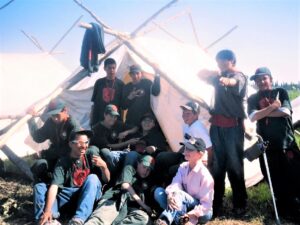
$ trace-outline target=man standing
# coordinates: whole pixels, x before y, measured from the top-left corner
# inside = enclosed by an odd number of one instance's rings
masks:
[[[91,101],[93,102],[91,113],[91,123],[90,121],[91,126],[104,119],[103,118],[104,112],[106,105],[110,104],[114,104],[120,109],[121,106],[123,88],[124,84],[120,79],[116,78],[116,61],[112,58],[107,58],[104,62],[104,69],[106,73],[106,77],[98,79],[95,84],[93,93]],[[119,114],[121,112],[119,109]]]
[[[257,132],[264,140],[269,142],[266,152],[273,186],[277,204],[279,211],[282,216],[290,215],[299,217],[299,204],[295,206],[295,199],[300,197],[299,184],[299,171],[290,171],[289,161],[297,160],[297,156],[296,153],[300,154],[294,136],[292,122],[292,110],[287,91],[281,88],[272,88],[272,76],[270,70],[264,66],[256,70],[255,75],[251,76],[250,80],[254,80],[259,90],[256,94],[251,95],[248,100],[248,109],[249,117],[252,122],[257,121]],[[266,178],[266,169],[263,157],[260,157],[260,162],[262,173]]]
[[[95,201],[100,199],[101,195],[101,183],[98,177],[98,175],[103,182],[108,182],[110,178],[110,173],[105,162],[100,158],[97,147],[88,147],[89,141],[93,134],[93,132],[88,130],[75,130],[70,134],[69,143],[71,150],[70,154],[68,156],[60,158],[54,170],[51,184],[48,191],[46,183],[39,183],[34,186],[34,210],[35,220],[39,222],[39,225],[43,225],[48,221],[51,225],[52,218],[57,218],[59,214],[58,210],[64,206],[76,206],[75,213],[67,225],[83,225],[92,212]]]
[[[52,173],[58,158],[65,156],[69,153],[70,149],[68,143],[70,133],[73,129],[77,129],[80,127],[78,123],[75,119],[71,117],[68,111],[64,102],[60,100],[52,100],[49,104],[46,110],[46,114],[50,116],[41,128],[38,128],[37,124],[34,117],[28,121],[29,131],[34,141],[38,143],[41,143],[47,140],[51,142],[50,146],[48,149],[41,151],[40,155],[41,159],[37,160],[34,164],[31,169],[34,175],[36,182],[47,182],[49,178],[49,173]],[[34,116],[37,116],[37,112],[32,109],[28,109],[28,113]]]
[[[157,188],[154,195],[155,199],[164,210],[157,221],[156,220],[155,225],[188,224],[190,225],[195,224],[206,224],[212,217],[212,207],[214,191],[214,182],[210,173],[206,167],[202,162],[202,158],[206,148],[204,141],[200,138],[195,138],[191,137],[188,141],[181,143],[184,147],[184,156],[187,161],[181,164],[172,182],[165,190],[162,188]],[[183,223],[179,220],[185,220],[186,223]]]
[[[225,188],[225,177],[227,171],[228,177],[231,185],[233,197],[233,213],[238,216],[244,215],[245,211],[247,196],[244,178],[243,156],[244,146],[244,136],[243,121],[246,116],[244,105],[246,93],[247,79],[245,75],[236,69],[236,58],[234,53],[230,50],[221,50],[216,56],[216,60],[221,73],[221,74],[212,78],[211,82],[215,89],[215,99],[211,111],[211,120],[210,137],[212,141],[213,157],[213,167],[212,171],[215,183],[214,208],[214,215],[217,216],[222,206],[223,199]]]
[[[140,65],[131,65],[129,72],[132,81],[124,86],[123,99],[122,105],[124,110],[127,109],[126,120],[126,124],[135,126],[139,126],[139,124],[143,115],[148,112],[152,112],[151,108],[150,99],[150,95],[158,96],[160,92],[160,76],[156,75],[153,82],[145,78],[142,78],[142,71]]]

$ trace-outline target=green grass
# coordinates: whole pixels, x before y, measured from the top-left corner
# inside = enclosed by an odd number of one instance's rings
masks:
[[[298,97],[300,94],[300,90],[296,90],[298,89],[294,90],[288,90],[288,93],[290,100],[291,101]]]

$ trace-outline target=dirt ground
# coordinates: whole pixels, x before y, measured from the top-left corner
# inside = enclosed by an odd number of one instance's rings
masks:
[[[0,179],[0,225],[34,225],[33,219],[32,184],[22,176],[13,174],[5,174],[5,176]],[[256,205],[251,203],[250,201],[249,205],[252,205],[249,214],[243,218],[239,219],[234,218],[231,214],[230,210],[230,201],[225,201],[224,217],[216,219],[208,223],[208,225],[273,225],[275,224],[272,206],[270,202],[265,205],[261,206]],[[282,220],[282,225],[297,225],[294,223],[292,223]],[[62,223],[66,225],[66,222]]]

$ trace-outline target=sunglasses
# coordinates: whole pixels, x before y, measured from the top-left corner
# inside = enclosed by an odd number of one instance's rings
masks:
[[[70,142],[74,144],[84,145],[88,145],[90,141],[80,141],[74,140]]]

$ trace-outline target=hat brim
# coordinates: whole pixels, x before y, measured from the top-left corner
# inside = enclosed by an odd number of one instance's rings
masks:
[[[200,150],[199,150],[194,146],[188,142],[180,142],[180,145],[182,145],[186,147],[188,149],[194,151],[202,151]]]
[[[120,114],[119,113],[115,111],[112,111],[107,113],[113,116],[120,116]]]
[[[192,107],[185,105],[181,105],[180,108],[184,110],[194,111]]]
[[[253,81],[257,78],[264,75],[268,75],[269,77],[273,77],[269,74],[267,73],[257,73],[259,74],[255,74],[250,77],[250,80]]]
[[[94,132],[90,130],[79,130],[81,131],[76,131],[75,134],[78,135],[85,135],[89,138],[92,138],[94,136]]]
[[[47,115],[56,115],[60,113],[63,109],[64,107],[57,109],[49,111],[50,112],[46,112]]]

